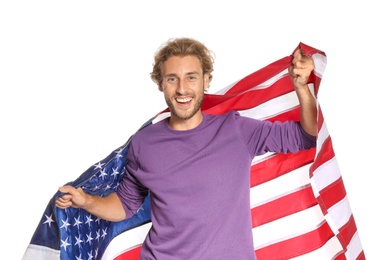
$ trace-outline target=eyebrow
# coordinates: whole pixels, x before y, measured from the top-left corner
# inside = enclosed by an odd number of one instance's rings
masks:
[[[200,75],[198,72],[194,71],[192,72],[188,72],[184,75],[188,75],[186,76],[191,75],[197,74],[195,75]],[[169,77],[177,77],[177,74],[173,73],[169,74],[168,74],[164,76],[164,78]]]

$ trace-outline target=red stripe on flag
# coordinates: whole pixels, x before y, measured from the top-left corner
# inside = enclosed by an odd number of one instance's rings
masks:
[[[233,110],[243,110],[252,108],[264,103],[275,98],[294,91],[294,89],[290,79],[286,76],[266,88],[262,89],[258,89],[247,91],[238,95],[232,95],[229,99],[221,100],[218,106],[210,106],[210,104],[213,100],[214,96],[209,94],[206,100],[206,96],[202,108],[203,111],[211,114],[221,114]]]
[[[131,250],[122,253],[118,256],[113,259],[114,260],[127,260],[131,259],[132,260],[139,260],[140,258],[140,256],[141,246],[138,246],[138,247],[130,249]]]
[[[364,251],[361,251],[359,255],[357,256],[356,260],[365,260],[366,259],[364,253]]]
[[[300,42],[297,48],[300,48],[305,55],[312,57],[312,55],[316,54],[320,54],[324,56],[326,56],[325,52],[324,52],[320,50],[310,46],[301,42]]]
[[[251,108],[257,106],[275,98],[292,92],[295,90],[288,75],[286,75],[275,82],[271,85],[264,88],[256,89],[251,90],[238,95],[239,99],[237,100],[242,104],[239,104],[243,107],[242,109]]]
[[[222,103],[226,101],[235,96],[236,95],[227,95],[209,94],[205,93],[204,97],[204,101],[201,108],[202,108],[202,111],[208,111],[208,109],[213,108],[218,106]],[[163,111],[169,111],[169,108],[167,108],[167,109]],[[212,114],[209,112],[208,112],[208,113]]]
[[[245,91],[258,85],[259,84],[264,82],[271,78],[282,71],[290,66],[292,60],[291,56],[287,56],[277,61],[272,63],[265,67],[252,73],[240,80],[232,86],[226,94],[231,94],[240,93]]]
[[[331,138],[329,135],[328,137],[323,143],[321,149],[318,154],[316,159],[310,168],[310,177],[314,176],[313,175],[313,172],[323,164],[335,157],[335,155],[332,144]]]
[[[311,148],[313,149],[303,151],[293,154],[290,153],[286,154],[277,154],[267,159],[256,164],[252,165],[251,169],[250,180],[250,186],[252,187],[276,178],[293,170],[299,168],[312,162],[314,158],[315,152],[315,148]]]
[[[267,223],[272,221],[289,215],[311,207],[317,204],[317,202],[313,194],[311,187],[307,187],[295,192],[269,202],[257,207],[251,209],[252,219],[252,227],[256,227]]]
[[[349,220],[344,226],[340,228],[338,236],[338,240],[339,239],[341,244],[346,251],[347,249],[347,247],[355,234],[356,234],[357,230],[357,227],[353,216],[352,214]]]
[[[346,191],[341,177],[331,184],[326,187],[320,191],[320,195],[318,199],[321,207],[325,216],[326,212],[327,213],[325,210],[331,208],[331,207],[344,199],[346,195]]]
[[[257,259],[265,259],[269,260],[278,259],[288,259],[302,255],[303,255],[319,248],[325,244],[328,240],[334,236],[332,231],[327,223],[323,222],[320,227],[310,232],[300,235],[296,237],[279,242],[259,249],[255,251]]]

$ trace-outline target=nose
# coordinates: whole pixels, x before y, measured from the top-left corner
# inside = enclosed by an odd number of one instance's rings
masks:
[[[176,92],[179,94],[183,94],[185,93],[186,85],[184,80],[180,79],[178,79],[176,88]]]

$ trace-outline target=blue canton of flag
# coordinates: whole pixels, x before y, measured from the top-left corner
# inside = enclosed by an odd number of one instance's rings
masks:
[[[63,193],[57,192],[49,202],[38,226],[31,240],[29,247],[33,248],[33,255],[29,255],[29,249],[25,254],[23,259],[59,259],[63,260],[74,259],[78,260],[93,259],[101,259],[105,251],[111,240],[123,232],[148,222],[150,222],[150,201],[148,196],[137,214],[130,219],[124,220],[120,222],[112,222],[100,219],[84,210],[70,207],[64,210],[60,209],[55,206],[55,200]],[[77,188],[80,187],[87,193],[104,197],[115,191],[123,177],[126,163],[126,155],[131,137],[125,144],[113,152],[104,159],[93,165],[88,169],[74,181],[66,184]],[[149,125],[149,120],[143,127]],[[42,253],[42,258],[36,255]]]

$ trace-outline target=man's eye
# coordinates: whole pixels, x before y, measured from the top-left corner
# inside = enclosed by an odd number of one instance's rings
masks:
[[[176,82],[176,78],[172,77],[171,78],[167,78],[167,82],[172,83]]]

